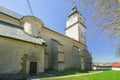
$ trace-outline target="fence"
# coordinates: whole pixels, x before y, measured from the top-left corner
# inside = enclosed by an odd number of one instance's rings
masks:
[[[93,70],[120,70],[120,67],[116,67],[108,66],[95,66],[94,65]]]

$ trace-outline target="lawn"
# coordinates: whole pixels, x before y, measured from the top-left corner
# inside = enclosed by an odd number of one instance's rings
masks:
[[[72,69],[68,69],[70,70],[66,70],[62,72],[55,71],[51,71],[47,73],[53,74],[57,76],[63,76],[70,75],[81,74],[86,73],[97,72],[93,70],[87,71],[89,70],[84,71]]]
[[[104,72],[96,74],[84,76],[77,77],[63,78],[56,78],[58,79],[54,78],[56,79],[52,78],[54,79],[50,78],[42,78],[39,80],[120,80],[120,71],[104,71]]]

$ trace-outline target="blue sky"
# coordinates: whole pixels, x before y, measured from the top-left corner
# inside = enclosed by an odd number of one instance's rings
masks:
[[[31,5],[34,15],[35,16],[42,20],[44,24],[45,25],[49,28],[57,31],[63,34],[66,32],[64,30],[66,26],[66,20],[68,19],[67,15],[71,12],[72,4],[71,0],[29,0],[31,4]],[[82,2],[78,4],[77,0],[76,3],[76,4],[79,11],[83,16],[86,20],[85,19],[85,24],[87,28],[86,34],[87,38],[87,40],[88,50],[93,53],[92,54],[94,62],[115,62],[120,60],[120,58],[116,58],[115,55],[115,49],[114,45],[111,40],[106,40],[103,35],[98,35],[91,37],[92,34],[94,34],[92,30],[91,24],[94,22],[90,21],[87,20],[92,13],[92,10],[90,10],[82,11],[82,5],[81,7]],[[18,13],[24,16],[29,15],[31,15],[27,2],[27,0],[0,0],[0,6],[2,6],[13,11]]]

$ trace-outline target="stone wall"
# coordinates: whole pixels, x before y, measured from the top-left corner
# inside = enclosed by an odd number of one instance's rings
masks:
[[[85,69],[90,70],[93,68],[92,57],[91,53],[87,50],[85,49],[81,51],[85,54],[83,54],[84,59],[84,63]]]
[[[94,65],[93,70],[116,70],[120,71],[120,66],[118,67],[116,67],[112,66],[114,67],[110,66],[95,66]]]
[[[64,71],[64,62],[65,64],[64,59],[64,45],[58,41],[53,39],[51,41],[52,45],[51,46],[51,64],[52,64],[51,68],[54,70],[60,71]]]
[[[36,61],[38,63],[37,68],[37,73],[42,72],[44,72],[44,47],[40,45],[30,43],[17,40],[4,37],[0,37],[0,74],[6,74],[17,73],[21,72],[24,73],[28,73],[29,75],[29,66],[31,61]]]
[[[70,38],[59,33],[58,33],[46,28],[42,28],[41,34],[41,38],[45,40],[47,44],[46,51],[49,55],[50,60],[49,60],[50,62],[52,58],[51,55],[51,47],[53,44],[51,42],[52,39],[54,39],[60,42],[64,45],[64,60],[65,58],[64,63],[65,61],[64,66],[65,69],[73,68],[75,66],[73,64],[77,62],[74,62],[75,57],[74,59],[73,57],[74,53],[73,52],[73,46],[75,45],[81,49],[79,50],[82,50],[86,48],[86,45],[83,44],[73,39],[70,39]],[[53,64],[48,64],[49,65],[49,69]],[[53,49],[55,49],[54,47]]]

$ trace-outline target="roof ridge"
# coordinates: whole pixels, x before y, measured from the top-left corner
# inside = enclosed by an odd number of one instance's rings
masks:
[[[23,16],[18,13],[4,7],[0,6],[0,13],[2,13],[8,15],[17,19],[21,19]]]

